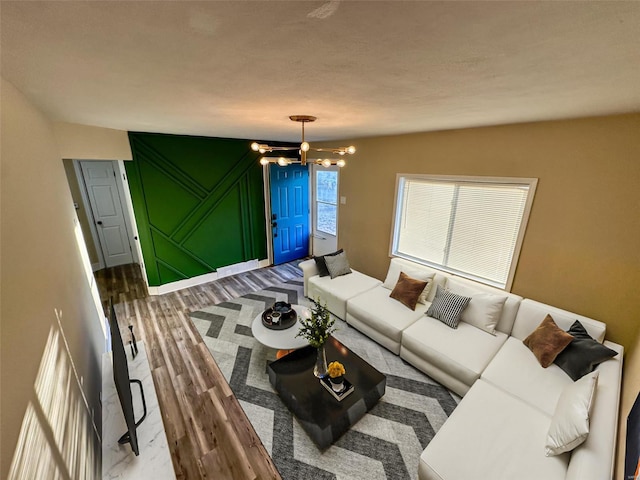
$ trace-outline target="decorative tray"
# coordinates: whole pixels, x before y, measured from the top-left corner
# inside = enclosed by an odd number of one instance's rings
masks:
[[[273,307],[271,307],[264,311],[262,315],[262,322],[265,327],[274,330],[283,330],[292,327],[297,321],[297,313],[291,306],[291,304],[284,302],[276,302]]]

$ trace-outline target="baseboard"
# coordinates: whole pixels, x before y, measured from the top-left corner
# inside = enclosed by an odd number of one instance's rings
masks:
[[[269,260],[259,260],[255,259],[253,260],[219,268],[217,271],[191,278],[169,283],[159,286],[148,286],[148,291],[149,295],[161,295],[192,287],[217,280],[224,277],[269,266],[270,264]]]

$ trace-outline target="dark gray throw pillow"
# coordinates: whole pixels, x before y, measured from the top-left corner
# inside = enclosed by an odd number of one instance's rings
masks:
[[[555,357],[554,363],[557,365],[575,381],[581,378],[585,375],[591,372],[602,362],[617,355],[617,352],[605,346],[598,342],[590,336],[582,324],[577,319],[568,331],[574,338],[568,346]]]
[[[462,312],[467,306],[471,298],[458,295],[447,290],[438,285],[434,299],[427,312],[427,316],[435,318],[441,321],[450,327],[456,329],[458,325]]]
[[[326,264],[325,257],[328,256],[334,256],[339,254],[343,252],[343,249],[340,249],[337,251],[323,256],[313,257],[316,263],[317,269],[318,267],[319,276],[323,277],[325,276],[329,276],[330,274]]]
[[[342,252],[336,255],[327,256],[325,259],[326,265],[332,279],[333,279],[339,276],[346,275],[352,273],[350,266],[347,259],[346,253]]]

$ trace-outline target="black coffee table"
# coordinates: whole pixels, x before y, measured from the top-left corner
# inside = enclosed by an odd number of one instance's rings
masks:
[[[298,419],[303,428],[320,449],[325,449],[333,443],[372,408],[385,393],[386,377],[334,338],[330,337],[325,346],[327,362],[338,360],[344,365],[346,370],[345,378],[355,386],[354,391],[340,401],[336,400],[320,383],[313,373],[316,357],[316,349],[310,346],[299,349],[271,363],[268,367],[269,380],[285,404]]]

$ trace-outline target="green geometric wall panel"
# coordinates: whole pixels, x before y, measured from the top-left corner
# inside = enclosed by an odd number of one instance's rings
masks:
[[[184,241],[184,246],[191,251],[203,252],[201,258],[205,263],[212,263],[219,261],[229,264],[233,263],[234,258],[244,257],[244,251],[243,241],[237,241],[243,238],[243,229],[241,224],[227,221],[228,216],[234,211],[238,216],[242,210],[242,206],[239,189],[235,188],[226,196],[216,209],[211,211],[204,219],[201,225]]]
[[[228,139],[129,132],[129,137],[134,161],[125,163],[149,285],[156,286],[212,272],[220,267],[254,259],[267,258],[264,193],[262,168],[257,161],[259,154],[250,150],[250,140]]]

